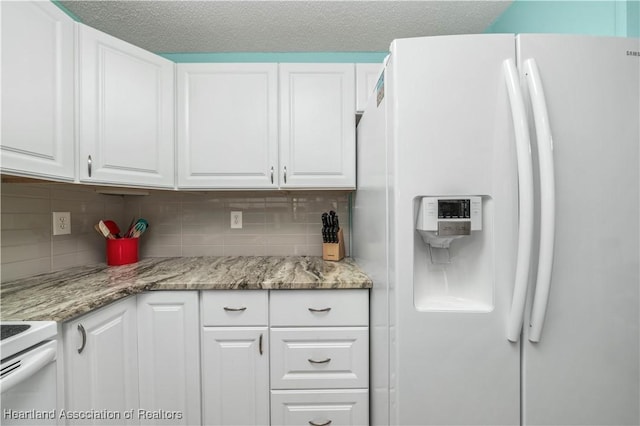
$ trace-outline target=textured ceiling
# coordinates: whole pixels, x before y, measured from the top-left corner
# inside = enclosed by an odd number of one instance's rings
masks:
[[[59,1],[62,5],[78,17],[83,23],[151,51],[160,53],[215,52],[324,52],[387,51],[391,41],[396,38],[450,34],[481,33],[511,4],[511,0],[486,1],[240,1],[95,1]]]

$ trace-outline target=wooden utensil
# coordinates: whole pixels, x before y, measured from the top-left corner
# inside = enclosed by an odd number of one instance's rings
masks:
[[[99,229],[102,233],[103,236],[108,239],[115,239],[114,235],[110,232],[108,227],[106,225],[101,219],[98,224]]]

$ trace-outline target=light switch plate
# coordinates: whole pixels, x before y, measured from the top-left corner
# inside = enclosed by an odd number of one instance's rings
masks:
[[[66,235],[71,234],[71,219],[70,212],[52,212],[53,220],[53,235]]]

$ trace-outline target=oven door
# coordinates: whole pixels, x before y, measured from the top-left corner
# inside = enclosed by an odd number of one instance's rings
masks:
[[[2,360],[1,367],[0,390],[0,424],[5,425],[56,425],[56,394],[57,390],[56,369],[56,341],[50,341],[8,358]]]

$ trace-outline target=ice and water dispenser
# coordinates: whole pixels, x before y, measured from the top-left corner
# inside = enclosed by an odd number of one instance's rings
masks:
[[[414,198],[415,223],[414,252],[414,300],[416,309],[426,311],[456,311],[487,312],[493,310],[493,286],[492,209],[493,203],[489,196],[425,196]]]

